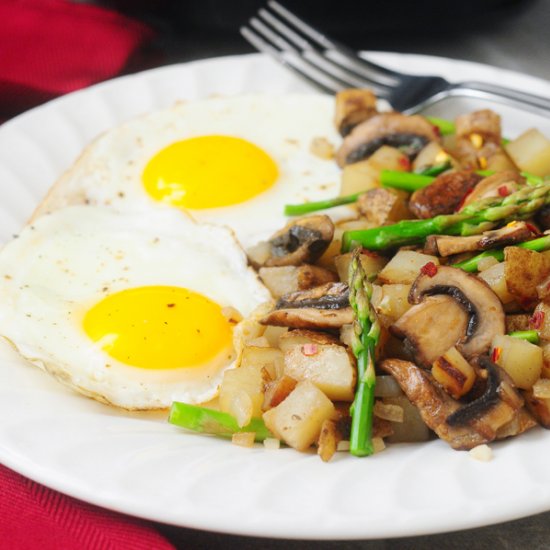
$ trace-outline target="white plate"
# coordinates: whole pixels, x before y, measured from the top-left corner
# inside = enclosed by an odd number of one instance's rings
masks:
[[[494,458],[489,464],[475,461],[467,453],[454,451],[439,440],[419,445],[396,445],[373,457],[361,460],[342,454],[326,465],[315,455],[301,454],[292,450],[266,451],[262,448],[243,449],[210,437],[187,435],[166,423],[164,414],[132,414],[120,412],[70,392],[38,370],[21,362],[11,350],[1,347],[0,352],[0,462],[26,476],[69,495],[121,512],[177,525],[238,534],[277,537],[323,539],[373,538],[424,534],[486,525],[550,509],[550,469],[547,464],[550,434],[538,429],[512,441],[493,444]],[[170,105],[178,99],[256,91],[306,91],[310,88],[261,55],[222,58],[168,67],[118,79],[67,96],[17,117],[0,128],[0,240],[5,241],[15,233],[59,174],[70,165],[88,141],[102,131],[134,115]],[[420,56],[378,54],[374,57],[397,68],[463,79],[487,80],[550,96],[550,83],[482,65]],[[505,114],[505,129],[509,136],[535,124],[550,136],[550,120],[499,108]],[[433,113],[456,113],[475,107],[471,101],[455,101],[433,109]]]

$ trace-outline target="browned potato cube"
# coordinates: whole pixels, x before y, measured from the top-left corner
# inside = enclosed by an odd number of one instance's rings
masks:
[[[297,346],[302,346],[308,344],[314,344],[323,345],[338,344],[338,339],[331,334],[322,332],[303,329],[295,329],[287,332],[280,337],[279,342],[279,346],[282,352],[285,353],[293,348]]]
[[[356,378],[356,371],[353,356],[341,345],[332,345],[306,344],[301,346],[296,346],[285,352],[284,357],[285,364],[284,369],[285,374],[299,381],[309,380],[319,387],[330,399],[340,401],[353,401]]]
[[[505,335],[497,335],[493,341],[493,354],[496,358],[496,363],[504,369],[510,377],[516,387],[527,390],[530,390],[534,384],[540,377],[542,369],[543,359],[543,353],[540,347],[524,340]]]
[[[263,282],[276,299],[286,294],[300,290],[306,290],[330,282],[338,281],[335,273],[324,268],[310,265],[302,265],[297,267],[293,266],[261,267],[259,271],[259,275]]]
[[[407,250],[399,250],[379,274],[379,280],[385,283],[396,283],[409,284],[413,282],[419,274],[422,267],[430,262],[439,265],[439,260],[436,256],[428,255],[413,251]]]
[[[330,400],[319,388],[309,381],[302,381],[296,387],[278,406],[264,412],[263,417],[266,426],[277,438],[282,440],[288,445],[300,451],[304,451],[318,439],[324,421],[334,416],[335,410],[334,406]]]
[[[364,194],[360,196],[357,204],[360,212],[364,215],[368,222],[376,226],[382,225],[388,222],[393,222],[412,217],[407,205],[408,201],[408,194],[403,191],[393,189],[379,188],[371,189]]]
[[[363,253],[360,256],[362,266],[367,276],[375,275],[388,263],[388,259],[373,252]],[[349,273],[349,267],[353,253],[347,253],[345,254],[340,254],[334,258],[334,262],[340,280],[346,282],[348,281]]]
[[[550,264],[545,256],[537,252],[517,247],[505,247],[505,272],[506,284],[509,292],[521,300],[534,300],[538,299],[537,286],[546,279],[550,270]]]
[[[296,380],[286,375],[284,375],[279,378],[268,383],[266,386],[262,408],[265,411],[277,406],[293,391],[297,384]]]
[[[475,382],[476,376],[474,368],[469,364],[454,346],[434,362],[431,371],[435,380],[441,384],[450,395],[457,399],[469,392]]]

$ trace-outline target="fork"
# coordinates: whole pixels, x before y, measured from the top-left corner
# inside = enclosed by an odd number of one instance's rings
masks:
[[[398,72],[361,57],[354,51],[324,35],[276,1],[272,0],[240,29],[242,35],[258,50],[271,56],[325,92],[334,93],[345,88],[371,88],[379,98],[385,99],[393,109],[409,114],[421,111],[428,106],[445,98],[459,96],[486,99],[510,105],[548,116],[550,112],[550,99],[488,83],[471,81],[452,83],[439,76],[419,76]]]

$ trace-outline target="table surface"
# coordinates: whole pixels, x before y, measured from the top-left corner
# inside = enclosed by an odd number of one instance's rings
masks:
[[[464,28],[447,34],[425,32],[406,36],[368,37],[358,43],[356,38],[354,46],[364,49],[426,54],[481,62],[504,68],[518,71],[550,80],[550,3],[546,0],[533,0],[523,11],[513,18],[505,19],[494,25],[477,26],[473,29]],[[201,548],[216,549],[238,547],[243,550],[254,549],[277,550],[298,548],[319,550],[346,549],[384,550],[425,549],[447,550],[468,548],[483,549],[550,549],[550,512],[519,520],[472,530],[428,536],[366,541],[292,541],[233,536],[161,525],[157,528],[179,548]],[[216,56],[253,52],[252,48],[241,38],[232,34],[219,32],[208,34],[198,32],[188,32],[183,36],[170,36],[165,39],[163,63],[182,62]]]

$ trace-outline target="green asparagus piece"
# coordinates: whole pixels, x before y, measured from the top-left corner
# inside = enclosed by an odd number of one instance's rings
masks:
[[[255,432],[255,441],[259,442],[273,436],[260,418],[253,418],[249,424],[239,428],[236,418],[226,413],[203,407],[188,404],[180,402],[173,402],[171,408],[168,420],[170,423],[193,431],[225,437],[231,437],[233,434],[243,432]]]
[[[419,189],[421,189],[429,185],[434,181],[434,177],[427,175],[389,170],[382,170],[380,174],[380,182],[383,187],[389,187],[404,190],[409,192],[413,192]]]
[[[430,166],[416,173],[426,176],[432,176],[434,177],[439,175],[445,171],[451,168],[452,166],[450,162],[447,161],[436,165]]]
[[[504,260],[504,250],[500,249],[491,250],[485,251],[467,260],[454,264],[453,267],[456,267],[468,272],[474,272],[478,270],[479,262],[483,259],[489,257],[493,257],[499,261],[499,262]],[[550,249],[550,235],[545,235],[545,236],[518,244],[518,247],[540,252]]]
[[[299,216],[318,211],[356,202],[363,192],[337,197],[330,199],[300,204],[287,204],[284,208],[284,214],[287,216]]]
[[[534,344],[539,345],[539,333],[535,330],[527,330],[525,331],[517,331],[509,333],[508,335],[517,338],[522,339]]]
[[[350,441],[350,453],[356,456],[364,456],[371,455],[374,451],[372,440],[372,433],[374,398],[374,392],[376,380],[375,369],[375,350],[380,334],[380,327],[374,310],[370,302],[373,290],[360,261],[360,250],[358,249],[354,252],[350,265],[349,275],[350,303],[354,312],[354,326],[352,346],[353,352],[357,360],[358,378],[355,398],[350,410],[352,418]]]
[[[380,174],[380,180],[383,186],[390,187],[412,191],[425,186],[433,182],[435,178],[420,174],[386,170],[382,170]],[[335,197],[330,199],[300,204],[287,204],[284,208],[284,214],[287,216],[300,216],[314,212],[356,202],[358,199],[366,190],[365,191],[344,196]]]
[[[454,122],[441,118],[428,116],[427,119],[432,125],[437,127],[442,135],[449,135],[454,134],[456,130]]]
[[[478,200],[472,203],[456,214],[442,215],[422,220],[403,220],[395,224],[369,229],[344,232],[342,242],[342,251],[347,252],[358,245],[371,250],[383,250],[406,245],[421,243],[428,235],[436,234],[460,235],[481,233],[494,225],[516,219],[523,219],[532,215],[538,210],[550,202],[550,181],[537,186],[525,186],[517,191],[505,197],[492,197]]]

